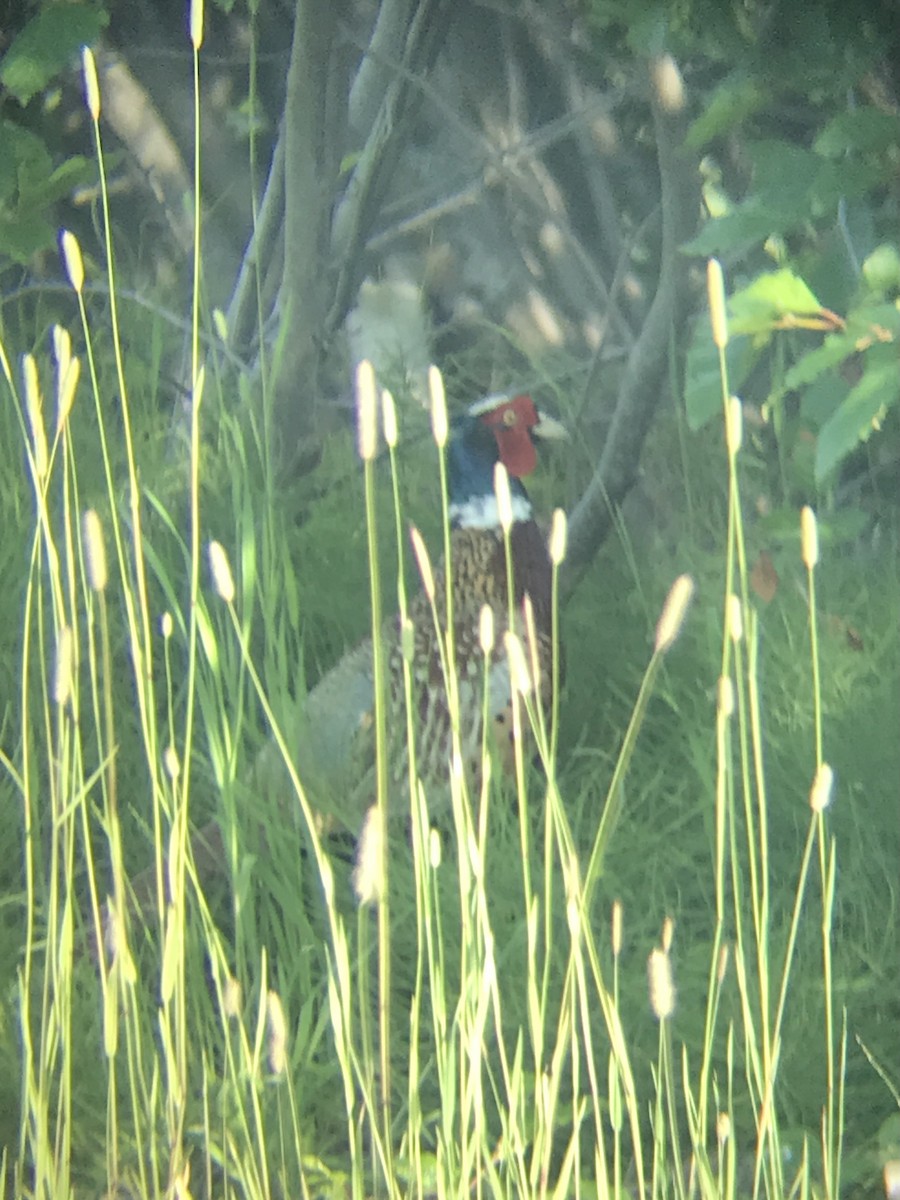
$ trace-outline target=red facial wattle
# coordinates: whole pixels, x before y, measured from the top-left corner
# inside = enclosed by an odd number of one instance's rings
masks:
[[[521,394],[500,405],[481,418],[493,431],[497,441],[499,457],[510,476],[519,477],[526,476],[534,470],[537,460],[537,452],[530,432],[539,422],[537,410],[530,396]]]

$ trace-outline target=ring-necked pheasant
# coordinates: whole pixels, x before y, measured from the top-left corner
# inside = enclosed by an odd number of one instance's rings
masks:
[[[481,759],[485,662],[479,637],[482,607],[493,609],[495,635],[489,674],[489,714],[502,753],[509,750],[510,677],[503,635],[509,627],[510,609],[506,552],[495,493],[494,468],[501,461],[509,475],[513,522],[509,533],[515,630],[527,646],[521,609],[526,592],[533,606],[543,705],[549,704],[552,674],[550,630],[551,568],[545,536],[537,524],[522,478],[534,469],[537,457],[534,439],[566,437],[562,425],[538,411],[529,395],[493,396],[478,401],[452,426],[447,455],[450,522],[450,579],[456,678],[458,682],[461,751],[467,765]],[[371,800],[371,780],[358,787],[371,762],[371,716],[373,708],[372,647],[369,638],[343,658],[308,694],[306,710],[306,736],[301,739],[298,762],[301,779],[319,777],[335,791],[333,767],[339,769],[337,791],[348,800],[351,812],[339,815],[349,826],[362,817],[361,794]],[[411,600],[408,613],[414,629],[413,683],[417,725],[416,762],[418,773],[425,783],[446,781],[452,742],[445,673],[431,604],[423,589]],[[406,777],[403,663],[397,618],[390,619],[381,630],[386,653],[389,725],[396,734],[391,759],[391,785],[401,790]],[[435,608],[442,622],[446,611],[446,563],[435,572]]]
[[[461,746],[470,761],[480,756],[484,661],[478,633],[483,605],[493,608],[495,637],[490,666],[489,715],[503,742],[508,736],[510,681],[503,634],[510,626],[506,555],[494,486],[494,466],[502,461],[509,475],[513,521],[509,539],[514,583],[513,608],[516,631],[522,633],[521,610],[526,592],[532,600],[541,673],[541,703],[550,701],[551,662],[550,621],[551,568],[545,538],[534,519],[531,504],[521,479],[537,465],[534,438],[566,437],[563,426],[537,410],[529,395],[491,396],[474,404],[453,426],[447,452],[451,554],[450,571],[456,669],[459,686]],[[371,769],[373,690],[371,639],[367,639],[338,662],[307,695],[302,729],[294,730],[298,775],[313,797],[339,800],[321,808],[325,828],[334,825],[328,814],[353,835],[359,832],[365,811],[373,798]],[[452,744],[445,681],[431,606],[423,590],[414,597],[408,609],[415,633],[413,672],[418,722],[417,769],[426,785],[445,783]],[[398,624],[395,617],[382,626],[392,710],[390,725],[395,734],[392,784],[401,792],[406,778],[403,671]],[[206,885],[223,870],[226,860],[220,827],[214,820],[192,835],[193,856],[199,879]],[[247,788],[251,796],[262,789],[287,801],[292,791],[276,746],[272,741],[258,755]],[[148,919],[155,913],[156,871],[151,867],[132,880],[135,909]],[[434,574],[437,613],[445,613],[445,565]]]

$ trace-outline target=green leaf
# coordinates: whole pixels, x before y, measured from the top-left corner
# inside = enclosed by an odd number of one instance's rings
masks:
[[[93,44],[108,21],[108,15],[99,9],[80,4],[59,3],[46,6],[29,22],[15,39],[0,63],[0,81],[24,106],[63,69],[84,44]]]
[[[747,147],[754,168],[753,181],[753,194],[759,203],[769,208],[783,220],[788,219],[793,224],[825,211],[830,211],[841,197],[848,195],[856,181],[842,173],[835,164],[809,150],[776,140],[764,140]]]
[[[11,214],[0,210],[0,245],[3,255],[23,265],[27,265],[36,253],[54,244],[56,236],[56,229],[38,212],[27,212]]]
[[[846,320],[846,334],[854,339],[854,349],[866,356],[867,363],[880,361],[882,356],[893,356],[898,372],[900,372],[900,359],[897,354],[900,341],[900,309],[896,304],[882,301],[864,304],[848,313]]]
[[[53,245],[56,237],[55,224],[49,218],[49,208],[56,200],[71,193],[77,185],[90,177],[94,168],[89,161],[79,156],[66,160],[53,170],[51,157],[43,141],[28,130],[12,122],[4,121],[0,123],[0,142],[4,151],[0,156],[0,248],[4,254],[18,262],[27,263],[35,253]]]
[[[900,145],[900,118],[867,105],[848,111],[842,112],[830,120],[814,142],[814,149],[817,154],[828,157],[838,158],[848,154],[874,153],[885,154],[891,147]],[[885,169],[893,169],[886,162]]]
[[[877,244],[874,219],[871,206],[866,198],[856,198],[843,205],[841,220],[820,229],[815,252],[808,257],[804,255],[804,278],[829,309],[845,314],[857,298],[859,287],[859,260],[867,255]]]
[[[789,391],[803,387],[811,383],[825,372],[837,366],[857,350],[857,335],[853,333],[838,333],[826,336],[822,345],[806,353],[789,368],[784,378],[784,390]]]
[[[900,336],[900,309],[893,303],[883,301],[863,305],[850,311],[847,316],[847,332],[854,335],[858,340],[871,337],[873,329],[877,327],[884,329],[896,339]]]
[[[813,430],[821,429],[846,399],[849,391],[849,385],[840,373],[834,371],[822,375],[811,384],[803,393],[800,400],[800,420],[806,428]]]
[[[39,189],[34,195],[34,200],[44,206],[48,206],[57,200],[70,195],[79,186],[92,177],[94,169],[92,162],[81,156],[73,156],[62,163],[47,177],[45,177]]]
[[[690,126],[685,141],[690,148],[698,150],[717,137],[732,130],[748,117],[755,113],[768,102],[769,96],[757,80],[743,75],[732,75],[715,88],[702,113]]]
[[[704,257],[742,252],[754,245],[765,241],[771,234],[782,231],[782,224],[769,212],[749,203],[724,216],[707,222],[696,237],[680,247],[684,252]],[[783,228],[789,227],[789,221]]]
[[[862,271],[867,284],[872,290],[882,294],[900,287],[900,256],[896,247],[890,244],[881,244],[864,260]]]
[[[753,164],[752,192],[727,215],[708,223],[697,237],[682,248],[689,253],[706,255],[740,251],[773,235],[784,234],[814,218],[833,214],[839,200],[862,193],[874,183],[873,168],[857,164],[852,172],[841,171],[837,164],[806,149],[775,140],[767,140],[750,144],[747,151]]]
[[[845,400],[822,428],[818,437],[816,460],[816,480],[822,482],[859,443],[867,440],[886,410],[895,404],[900,396],[900,365],[896,345],[881,345],[872,349],[866,356],[866,369],[861,379],[850,391]]]
[[[37,136],[21,126],[9,121],[0,121],[0,143],[4,149],[0,157],[0,198],[8,198],[20,192],[23,180],[46,178],[52,168],[52,160],[44,142]]]
[[[713,418],[722,414],[722,385],[720,373],[718,351],[713,342],[711,330],[706,313],[696,318],[692,339],[687,352],[685,376],[685,402],[688,425],[693,432],[699,430]],[[758,353],[746,337],[730,338],[726,351],[729,390],[736,391],[747,378]]]
[[[822,307],[818,299],[800,277],[787,268],[760,275],[747,287],[733,294],[729,301],[729,327],[733,332],[749,334],[768,331],[776,320],[788,314],[807,315],[819,313]]]

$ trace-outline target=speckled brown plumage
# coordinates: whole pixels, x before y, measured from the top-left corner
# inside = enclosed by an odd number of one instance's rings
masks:
[[[509,761],[509,675],[503,636],[510,625],[506,551],[501,531],[460,529],[451,536],[451,576],[455,665],[460,698],[460,739],[464,760],[470,765],[481,758],[484,675],[485,665],[479,638],[481,611],[486,604],[493,610],[495,635],[489,670],[489,708],[503,760]],[[452,749],[451,726],[441,654],[430,602],[423,591],[414,598],[409,612],[415,631],[414,678],[419,725],[418,768],[425,779],[445,776]],[[513,567],[515,630],[529,654],[522,611],[526,592],[533,605],[540,677],[540,697],[545,709],[549,706],[552,675],[552,650],[550,632],[551,570],[545,540],[535,521],[514,523],[509,535]],[[403,703],[402,657],[394,636],[395,647],[390,657],[391,706]],[[439,615],[446,613],[445,574],[443,568],[435,576],[435,606]]]

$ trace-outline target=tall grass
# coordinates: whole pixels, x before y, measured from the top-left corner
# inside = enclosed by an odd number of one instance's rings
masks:
[[[710,265],[711,315],[721,361],[729,502],[721,593],[721,665],[710,737],[715,746],[715,786],[701,801],[714,822],[714,862],[707,886],[715,898],[705,988],[677,991],[677,917],[660,912],[661,936],[647,957],[647,1002],[658,1030],[650,1070],[637,1029],[645,1018],[623,999],[625,915],[604,886],[648,704],[687,613],[693,585],[685,576],[674,584],[590,842],[573,833],[558,750],[557,704],[544,713],[528,614],[509,636],[516,757],[513,782],[499,781],[486,744],[477,791],[462,768],[451,595],[441,606],[424,540],[416,535],[413,556],[432,604],[457,742],[447,769],[450,836],[435,830],[417,764],[410,653],[405,654],[408,842],[391,793],[387,694],[374,453],[381,398],[366,367],[358,385],[373,628],[375,788],[359,841],[351,887],[334,855],[250,634],[250,610],[267,586],[243,562],[237,586],[227,550],[206,531],[202,506],[204,381],[194,308],[186,589],[165,572],[152,535],[116,314],[116,272],[108,231],[106,248],[119,404],[115,421],[99,378],[79,245],[67,234],[62,247],[86,346],[82,364],[62,329],[54,333],[53,409],[41,391],[42,364],[25,355],[20,383],[5,351],[1,363],[18,419],[34,508],[26,542],[18,749],[2,761],[19,801],[25,918],[17,990],[22,1072],[19,1144],[6,1148],[7,1182],[15,1194],[59,1198],[89,1193],[149,1196],[717,1196],[838,1196],[841,1180],[846,1019],[834,1006],[831,950],[837,850],[826,823],[833,778],[824,756],[815,582],[818,560],[815,514],[803,510],[803,560],[808,578],[810,703],[816,732],[809,754],[808,831],[787,906],[783,887],[775,930],[759,625],[750,595],[742,514],[740,405],[729,395],[724,356],[727,334],[720,272]],[[820,927],[823,1024],[811,1041],[826,1064],[819,1133],[787,1146],[783,1131],[783,1036],[802,922]],[[283,900],[281,945],[259,941],[246,873],[268,880],[267,862],[246,860],[240,783],[253,777],[241,720],[252,699],[262,713],[288,782],[285,795],[251,797],[273,861],[294,837],[297,891]],[[191,818],[204,755],[210,762],[231,901],[216,906]],[[79,388],[93,396],[106,490],[105,511],[83,510],[84,477],[72,435]],[[403,647],[410,646],[403,563],[409,558],[397,460],[397,413],[386,395],[381,410],[391,476]],[[443,510],[443,556],[451,555],[445,467],[446,411],[439,377],[432,376],[434,460]],[[135,897],[126,865],[136,811],[144,814],[152,864],[148,894]],[[97,82],[90,54],[84,57],[109,232]],[[683,1007],[702,1014],[701,1041],[679,1043],[676,1018]],[[557,515],[552,540],[554,574],[564,558],[565,520]],[[485,697],[494,632],[487,617],[481,627]],[[533,739],[543,773],[532,772],[523,749]],[[517,879],[516,896],[498,894],[497,879]],[[235,513],[238,528],[252,529],[253,514]],[[509,830],[509,790],[515,792],[515,830]],[[522,933],[508,939],[510,908]]]

